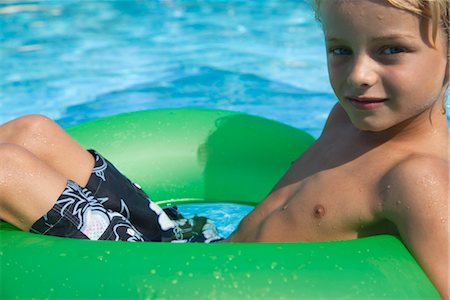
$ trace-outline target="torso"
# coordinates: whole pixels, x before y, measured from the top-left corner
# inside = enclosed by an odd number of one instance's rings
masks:
[[[338,111],[322,135],[292,166],[268,196],[247,216],[243,220],[237,229],[228,240],[232,242],[284,242],[307,241],[342,240],[380,234],[398,234],[395,226],[383,214],[384,195],[390,188],[389,182],[384,179],[387,172],[411,154],[411,149],[394,146],[388,142],[364,140],[346,117],[344,111]]]

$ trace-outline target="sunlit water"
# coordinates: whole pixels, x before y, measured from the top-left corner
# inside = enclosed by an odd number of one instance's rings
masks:
[[[64,128],[96,118],[124,112],[160,108],[193,107],[225,109],[249,113],[276,120],[306,130],[314,136],[318,135],[335,100],[328,82],[321,29],[315,22],[308,0],[205,0],[177,1],[131,0],[104,1],[76,0],[30,1],[0,0],[0,124],[23,114],[38,113],[51,116]],[[190,216],[196,213],[209,216],[218,224],[221,234],[225,236],[232,232],[239,221],[251,208],[242,206],[215,205],[182,207],[183,214]]]

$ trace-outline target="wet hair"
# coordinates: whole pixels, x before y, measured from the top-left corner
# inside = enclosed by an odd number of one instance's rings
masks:
[[[447,36],[447,39],[450,35],[449,25],[450,23],[450,0],[384,0],[393,6],[410,12],[429,19],[431,20],[433,28],[433,37],[434,41],[436,38],[439,26],[443,29]],[[320,22],[320,5],[324,0],[314,0],[314,8],[316,17]]]

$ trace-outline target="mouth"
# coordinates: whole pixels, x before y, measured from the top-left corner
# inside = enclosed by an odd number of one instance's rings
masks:
[[[389,99],[385,98],[367,97],[349,96],[351,97],[346,97],[346,98],[352,105],[358,109],[365,110],[373,109],[382,106]]]

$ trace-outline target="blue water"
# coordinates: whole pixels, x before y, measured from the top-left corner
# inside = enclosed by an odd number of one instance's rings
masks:
[[[315,21],[308,0],[192,0],[186,1],[126,0],[106,1],[92,0],[4,1],[0,2],[0,124],[24,114],[37,113],[48,115],[65,128],[92,119],[124,112],[158,108],[201,107],[234,110],[266,117],[306,130],[314,136],[318,135],[335,100],[328,82],[321,30]],[[239,221],[251,208],[226,205],[208,205],[183,208],[185,215],[197,213],[210,216],[218,223],[221,233],[226,236],[233,230]]]

